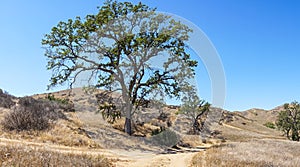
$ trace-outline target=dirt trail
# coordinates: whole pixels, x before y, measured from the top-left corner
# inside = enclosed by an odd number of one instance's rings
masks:
[[[244,130],[238,127],[233,126],[228,124],[223,123],[223,126],[235,129],[243,131],[241,130]]]
[[[129,167],[127,166],[134,167],[189,167],[191,163],[192,159],[197,153],[197,152],[182,153],[172,154],[159,154],[157,155],[149,153],[143,153],[138,155],[132,155],[131,156],[132,152],[127,152],[127,156],[122,158],[123,159],[127,159],[127,161],[118,161],[116,164],[117,167]]]
[[[98,155],[102,155],[106,157],[115,161],[116,167],[157,167],[155,166],[164,167],[189,167],[192,159],[198,152],[187,152],[172,154],[157,154],[152,152],[148,152],[137,150],[132,150],[128,151],[121,149],[99,149],[77,148],[64,146],[53,144],[39,143],[19,140],[13,139],[0,138],[0,145],[17,145],[27,147],[33,147],[37,149],[44,149],[49,151],[53,151],[62,153],[83,154]],[[193,150],[196,151],[202,151],[201,150]]]

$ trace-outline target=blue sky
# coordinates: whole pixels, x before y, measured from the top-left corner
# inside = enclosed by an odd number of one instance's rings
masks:
[[[227,81],[227,92],[225,109],[232,110],[244,110],[252,108],[258,108],[271,109],[281,104],[295,100],[300,101],[300,14],[300,1],[294,0],[185,0],[144,0],[143,2],[162,11],[176,14],[189,20],[202,29],[214,44],[223,62]],[[41,1],[33,0],[1,0],[0,5],[0,84],[1,88],[16,96],[31,95],[37,93],[45,92],[51,72],[45,68],[47,61],[43,55],[44,51],[41,45],[41,40],[44,34],[49,33],[51,28],[61,21],[98,12],[96,6],[101,6],[103,1],[95,0],[45,0]],[[209,79],[204,67],[200,65],[198,69],[198,83],[201,95],[204,99],[211,100]],[[139,1],[133,0],[134,4]]]

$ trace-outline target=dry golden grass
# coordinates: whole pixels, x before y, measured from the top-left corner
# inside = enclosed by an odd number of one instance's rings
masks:
[[[96,115],[93,111],[97,109],[95,99],[83,93],[82,89],[77,89],[72,93],[74,103],[78,104],[76,113],[65,112],[68,119],[53,121],[50,129],[43,131],[17,132],[4,132],[0,131],[0,166],[112,166],[112,162],[100,155],[103,153],[107,158],[111,158],[109,154],[105,154],[107,150],[90,148],[100,148],[99,144],[113,152],[113,148],[117,148],[119,151],[111,156],[118,160],[120,155],[126,155],[128,160],[134,159],[141,156],[135,152],[130,153],[129,149],[147,150],[156,151],[162,149],[149,144],[141,138],[136,138],[132,136],[128,136],[122,132],[124,125],[124,118],[119,120],[114,125],[108,125],[102,118],[101,114]],[[248,112],[236,114],[232,122],[227,122],[221,125],[212,122],[209,128],[220,131],[222,135],[229,144],[224,144],[222,138],[209,139],[196,136],[183,136],[182,142],[193,147],[203,146],[201,147],[216,146],[205,151],[191,155],[179,154],[173,159],[166,155],[168,162],[161,162],[160,155],[158,159],[162,166],[168,164],[170,160],[177,163],[179,160],[185,163],[190,161],[191,157],[197,154],[193,159],[193,166],[247,166],[251,167],[262,166],[300,166],[300,144],[293,142],[282,140],[281,132],[268,128],[263,125],[266,121],[273,121],[274,117],[274,113],[258,110],[252,110]],[[134,129],[137,136],[141,136],[150,137],[152,132],[161,126],[162,122],[156,119],[149,121],[151,117],[148,114],[149,120],[142,125],[136,125]],[[176,121],[180,115],[175,114],[177,110],[168,110],[171,114],[170,119],[173,127],[182,133],[183,127],[189,125],[184,121]],[[56,98],[67,98],[68,91],[54,93]],[[141,164],[138,166],[148,165],[147,156],[145,159],[141,159]],[[182,161],[181,156],[190,156],[188,161]],[[9,111],[4,109],[0,113],[0,120],[3,116],[3,113]],[[36,95],[35,98],[45,98],[46,94],[42,95]],[[88,134],[93,136],[94,140],[91,139]],[[128,165],[132,162],[128,161]]]
[[[85,166],[106,167],[115,166],[109,160],[102,155],[92,154],[88,154],[83,152],[79,154],[79,153],[52,151],[48,150],[44,148],[40,148],[31,146],[21,145],[10,145],[6,144],[0,146],[0,166],[63,166],[81,166]]]
[[[27,141],[41,143],[49,143],[67,146],[76,147],[101,148],[99,144],[98,144],[88,136],[85,130],[81,128],[82,125],[80,121],[76,116],[75,113],[66,113],[68,118],[68,120],[59,120],[52,123],[51,128],[47,130],[41,131],[26,131],[20,132],[12,131],[8,132],[4,131],[0,131],[0,137],[8,139],[14,139]]]
[[[254,139],[285,139],[281,132],[275,129],[271,129],[255,121],[251,121],[240,118],[238,119],[228,123],[224,123],[220,126],[215,127],[215,129],[219,130],[224,138],[228,141],[239,142],[243,142],[248,141]]]
[[[290,141],[280,140],[254,140],[247,142],[236,142],[213,148],[201,153],[197,154],[193,159],[193,166],[217,167],[221,166],[248,167],[271,166],[277,166],[296,167],[300,166],[300,143]]]
[[[46,131],[37,136],[37,140],[39,140],[43,142],[50,142],[56,144],[67,146],[76,147],[82,147],[97,148],[101,148],[100,146],[87,135],[85,130],[77,126],[75,126],[71,123],[67,121],[63,120],[60,120],[50,131]]]

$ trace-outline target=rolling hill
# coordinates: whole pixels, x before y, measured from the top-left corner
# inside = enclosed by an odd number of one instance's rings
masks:
[[[226,149],[242,146],[246,149],[252,145],[255,147],[261,147],[266,150],[265,154],[269,155],[270,160],[249,158],[244,157],[246,162],[253,163],[254,165],[271,163],[273,159],[272,154],[266,145],[280,148],[292,145],[295,149],[300,147],[299,143],[291,143],[285,139],[279,131],[275,129],[268,128],[264,124],[268,122],[275,122],[280,107],[270,110],[255,109],[239,112],[232,112],[217,108],[211,108],[200,135],[188,135],[187,133],[191,125],[190,121],[186,116],[181,114],[176,106],[163,106],[162,108],[150,107],[144,107],[134,121],[134,134],[130,137],[121,130],[123,129],[124,117],[110,125],[101,115],[96,113],[97,109],[97,100],[96,96],[97,92],[87,93],[79,88],[71,90],[67,90],[51,93],[55,100],[61,102],[65,100],[72,102],[75,111],[63,112],[68,119],[60,119],[51,123],[51,128],[45,131],[32,131],[22,132],[1,130],[0,138],[1,150],[9,156],[1,160],[2,164],[19,164],[12,160],[21,156],[14,154],[12,150],[18,150],[25,154],[25,150],[29,147],[34,150],[42,150],[47,154],[56,155],[56,160],[50,158],[51,162],[57,164],[68,163],[64,161],[60,161],[60,157],[66,156],[73,157],[80,156],[82,160],[78,164],[90,163],[93,166],[101,165],[108,166],[177,166],[206,166],[205,162],[215,164],[210,161],[223,151],[230,152]],[[0,118],[2,122],[6,114],[12,112],[19,99],[21,99],[11,96],[12,101],[16,104],[10,107],[4,106],[0,107]],[[35,99],[47,99],[50,94],[40,94],[31,96]],[[171,130],[173,133],[160,132],[161,128]],[[227,163],[241,163],[240,159],[235,159]],[[299,153],[297,152],[287,157],[291,159]],[[275,165],[287,165],[277,160]],[[103,164],[96,164],[97,159],[103,161]],[[292,163],[300,164],[297,158]],[[30,163],[26,161],[17,161],[19,162]],[[119,94],[114,94],[115,99]],[[17,142],[17,148],[13,147]],[[153,134],[158,131],[157,135]],[[253,152],[256,150],[249,149]]]

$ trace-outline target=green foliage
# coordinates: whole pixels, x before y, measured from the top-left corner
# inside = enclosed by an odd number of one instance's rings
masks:
[[[121,112],[117,106],[118,102],[114,101],[114,99],[111,94],[111,92],[107,92],[105,91],[101,93],[99,93],[96,95],[98,107],[98,109],[97,113],[101,113],[103,118],[107,120],[111,124],[115,122],[116,120],[121,118]]]
[[[278,129],[282,130],[287,137],[288,138],[294,141],[299,141],[300,139],[299,135],[300,131],[300,104],[296,101],[289,104],[285,104],[284,106],[284,110],[282,110],[279,114],[276,123],[276,127],[277,125]]]
[[[46,99],[50,100],[48,101],[53,101],[63,104],[68,104],[71,102],[67,99],[56,98],[54,95],[50,94],[47,94]]]
[[[165,129],[167,130],[163,131],[160,133],[156,135],[151,137],[151,140],[156,144],[164,146],[171,147],[175,146],[180,140],[180,139],[179,135],[175,132],[169,129]]]
[[[198,95],[196,93],[195,89],[192,87],[188,87],[187,86],[185,94],[186,93],[182,99],[183,104],[181,106],[179,111],[180,113],[185,115],[192,120],[192,129],[191,133],[193,134],[197,134],[201,131],[206,118],[209,111],[210,105],[209,103],[204,100],[199,99]]]
[[[56,104],[60,105],[60,108],[64,110],[66,112],[75,112],[75,108],[73,102],[72,102],[68,99],[57,98],[52,94],[47,94],[45,98],[46,99],[53,102],[58,103]]]
[[[274,123],[270,122],[268,122],[263,125],[269,128],[274,129],[276,128]]]
[[[110,104],[106,103],[104,104],[100,104],[99,107],[99,111],[97,111],[102,113],[102,117],[108,120],[108,122],[113,124],[116,120],[121,118],[121,113],[116,107],[114,104]]]

